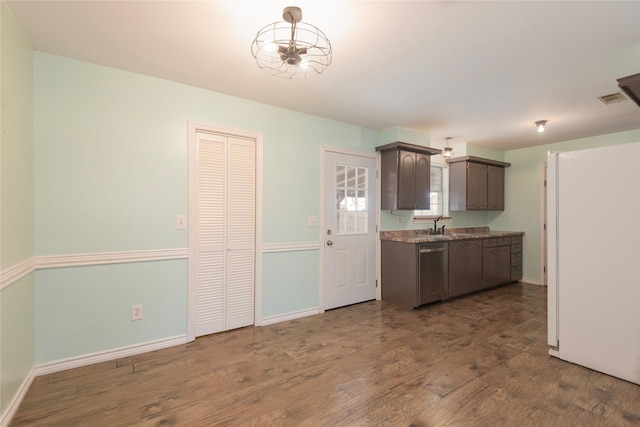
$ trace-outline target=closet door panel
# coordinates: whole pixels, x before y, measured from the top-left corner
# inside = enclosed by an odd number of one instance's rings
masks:
[[[254,318],[255,224],[255,189],[256,185],[255,166],[255,141],[229,137],[228,151],[228,192],[227,205],[228,219],[227,288],[227,329],[250,325],[254,323]]]
[[[226,174],[225,170],[226,146],[226,138],[220,136],[203,133],[197,136],[198,161],[197,166],[197,203],[196,214],[197,246],[196,266],[196,336],[222,331],[225,327],[225,273],[226,255],[225,230],[227,226],[225,219],[226,215],[225,199],[226,195]]]

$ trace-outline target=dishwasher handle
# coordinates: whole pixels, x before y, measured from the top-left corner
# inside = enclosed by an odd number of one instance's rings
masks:
[[[443,252],[448,250],[449,249],[445,247],[443,248],[421,248],[419,251],[419,253],[430,253]]]

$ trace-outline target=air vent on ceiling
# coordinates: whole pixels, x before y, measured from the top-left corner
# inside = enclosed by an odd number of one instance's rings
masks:
[[[616,93],[600,96],[597,98],[605,104],[611,104],[626,101],[627,99],[622,93],[618,92]]]

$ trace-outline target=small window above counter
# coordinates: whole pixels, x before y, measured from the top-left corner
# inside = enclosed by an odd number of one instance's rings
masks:
[[[442,150],[397,141],[386,145],[375,147],[381,154],[381,210],[401,210],[430,209],[430,182],[431,166],[430,156],[440,154]]]

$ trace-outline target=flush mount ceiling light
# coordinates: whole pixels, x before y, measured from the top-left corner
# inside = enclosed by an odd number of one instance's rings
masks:
[[[540,120],[535,122],[536,128],[537,126],[537,131],[540,133],[544,132],[546,123],[549,121],[545,120]]]
[[[275,76],[291,79],[298,78],[305,78],[322,73],[331,62],[332,56],[332,51],[330,42],[324,33],[316,27],[307,23],[301,22],[302,16],[301,8],[296,7],[286,7],[283,11],[283,21],[275,22],[266,26],[259,31],[251,46],[252,55],[256,60],[257,66]]]
[[[452,137],[447,137],[445,138],[446,144],[446,148],[445,146],[442,152],[442,157],[446,160],[452,158],[454,154],[453,151],[453,149],[449,146],[449,142],[451,138]]]

